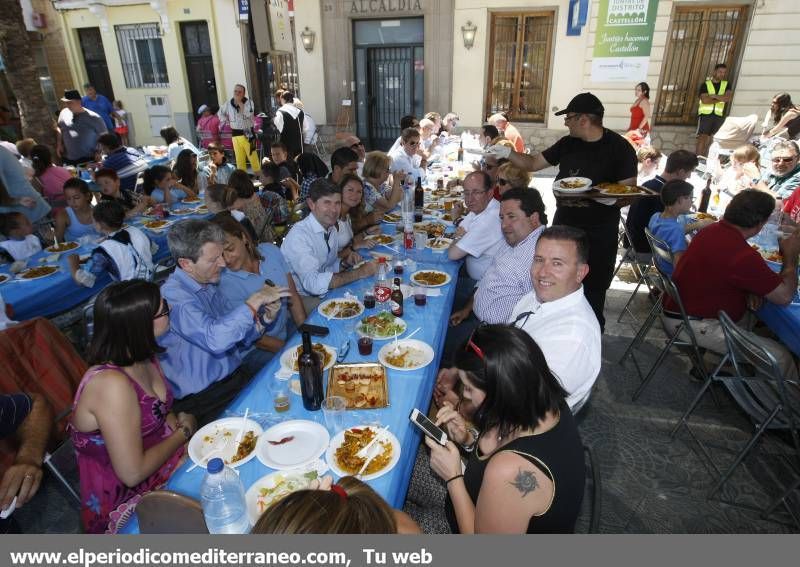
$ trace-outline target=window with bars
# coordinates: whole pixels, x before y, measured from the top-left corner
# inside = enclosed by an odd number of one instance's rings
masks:
[[[545,122],[549,86],[551,58],[555,25],[555,13],[551,11],[541,12],[511,13],[493,13],[491,17],[491,30],[488,83],[486,91],[486,114],[490,115],[499,112],[506,112],[510,120],[525,122]]]
[[[711,75],[716,64],[723,63],[728,67],[727,81],[732,84],[736,75],[735,66],[739,49],[743,45],[748,6],[702,7],[676,6],[672,16],[656,101],[655,124],[693,125],[696,121],[700,86]]]
[[[155,22],[135,25],[116,25],[115,29],[125,81],[128,88],[163,88],[169,86],[169,82],[159,25]]]

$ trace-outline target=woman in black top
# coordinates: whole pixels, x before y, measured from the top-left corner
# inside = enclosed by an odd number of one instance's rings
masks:
[[[450,439],[445,447],[426,437],[426,443],[431,449],[431,467],[447,484],[448,496],[446,512],[453,531],[461,533],[546,533],[573,532],[582,500],[585,474],[582,443],[572,415],[565,401],[565,392],[548,367],[540,348],[526,332],[507,325],[480,326],[463,348],[457,351],[455,362],[463,388],[463,401],[476,409],[472,419],[481,433],[468,428],[462,416],[447,402],[437,414],[436,422],[445,428]],[[455,442],[471,452],[463,474],[460,449]]]

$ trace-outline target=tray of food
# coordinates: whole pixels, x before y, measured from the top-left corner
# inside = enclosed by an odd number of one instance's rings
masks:
[[[81,245],[77,242],[72,241],[68,242],[64,242],[55,244],[44,249],[48,252],[55,253],[60,253],[76,249]]]
[[[573,189],[563,189],[556,185],[568,179],[586,179],[584,178],[565,178],[554,183],[553,187],[555,196],[560,199],[602,199],[650,197],[660,195],[656,191],[640,186],[630,186],[617,183],[602,183],[592,186],[583,186]]]
[[[385,367],[376,363],[355,363],[351,364],[335,364],[329,373],[327,392],[328,396],[334,395],[343,397],[347,403],[347,409],[371,409],[389,407],[388,384]]]

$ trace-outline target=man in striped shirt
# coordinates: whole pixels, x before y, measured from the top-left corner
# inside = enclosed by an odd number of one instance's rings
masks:
[[[106,156],[102,163],[103,168],[114,170],[118,176],[121,190],[126,191],[134,191],[139,173],[148,169],[148,164],[140,153],[134,149],[123,146],[118,134],[110,131],[98,137],[98,145]]]
[[[518,301],[532,289],[530,271],[538,238],[548,222],[544,204],[538,190],[531,188],[514,188],[506,192],[501,199],[499,216],[503,238],[490,265],[479,282],[473,295],[462,308],[453,312],[450,318],[450,328],[447,335],[443,360],[449,362],[451,351],[464,341],[481,322],[496,324],[506,323]]]

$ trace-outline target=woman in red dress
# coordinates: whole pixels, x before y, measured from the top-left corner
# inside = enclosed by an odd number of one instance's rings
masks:
[[[631,115],[631,119],[628,131],[636,131],[643,139],[647,136],[651,129],[650,121],[651,117],[651,106],[649,98],[650,94],[650,89],[647,83],[642,82],[636,85],[635,90],[636,99],[634,103],[630,108]]]

